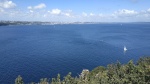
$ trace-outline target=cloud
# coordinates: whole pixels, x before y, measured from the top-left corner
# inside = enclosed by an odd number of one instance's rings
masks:
[[[41,9],[46,8],[46,5],[44,3],[40,3],[42,4],[39,4],[35,6],[31,7],[33,6],[28,6],[27,9],[32,10],[37,9]]]
[[[111,13],[107,14],[99,12],[95,13],[96,12],[87,12],[75,13],[74,11],[70,10],[63,10],[56,8],[48,10],[43,8],[47,7],[46,6],[39,4],[40,5],[32,6],[28,6],[26,11],[18,10],[17,8],[13,9],[7,9],[0,6],[0,20],[18,20],[35,21],[57,21],[61,22],[66,21],[71,22],[69,21],[76,22],[76,21],[83,22],[128,22],[145,21],[150,21],[150,8],[145,10],[138,11],[127,9],[123,9],[117,10]],[[42,10],[35,10],[37,9],[44,9]]]
[[[85,17],[89,15],[88,14],[84,12],[81,14]]]
[[[0,0],[0,7],[5,8],[7,9],[16,7],[16,4],[11,1],[6,0],[2,0],[1,2]]]
[[[40,4],[36,6],[34,6],[34,9],[41,9],[46,8],[46,5],[43,3]]]
[[[71,17],[70,13],[66,13],[63,15],[65,15],[69,17]]]
[[[150,12],[150,8],[146,11]]]
[[[146,13],[145,11],[146,14],[144,14],[140,11],[131,10],[125,9],[120,9],[122,10],[117,10],[113,12],[108,14],[101,13],[95,14],[97,13],[88,13],[90,14],[83,12],[81,18],[80,16],[80,21],[89,21],[96,22],[94,21],[101,22],[114,22],[112,21],[117,22],[127,22],[138,21],[142,20],[140,21],[144,21],[144,19],[141,20],[142,16],[143,17],[145,18],[150,17],[150,12],[148,16],[148,14],[149,8]],[[145,21],[148,21],[148,19],[145,19]]]
[[[138,17],[141,17],[143,19],[149,19],[150,21],[150,8],[144,11],[139,12]]]
[[[12,1],[14,0],[0,0],[0,20],[24,20],[37,21],[35,20],[42,21],[81,21],[101,22],[111,22],[115,21],[120,22],[124,22],[141,21],[150,21],[150,8],[148,9],[143,10],[139,11],[128,9],[123,9],[117,10],[108,14],[98,12],[83,12],[79,13],[79,12],[74,13],[74,11],[70,10],[63,10],[56,8],[48,10],[43,8],[46,8],[46,5],[43,3],[37,4],[39,5],[28,6],[26,10],[18,10],[20,9],[16,7],[17,5]],[[130,0],[133,1],[139,1],[137,0]],[[16,9],[13,9],[14,8]]]
[[[33,9],[32,6],[28,6],[27,9],[32,10]]]
[[[53,9],[50,11],[48,11],[52,14],[57,15],[61,14],[61,10],[57,9]]]
[[[72,10],[64,10],[66,11],[62,11],[62,15],[69,17],[75,18],[73,17],[75,17]]]
[[[94,16],[96,14],[90,13],[90,16]]]
[[[121,9],[123,10],[119,10],[115,13],[122,14],[136,14],[138,13],[133,10]]]
[[[62,17],[74,17],[72,13],[72,10],[65,10],[55,9],[50,10],[52,11],[48,11],[49,14],[53,16]]]
[[[138,14],[139,13],[134,10],[121,9],[123,10],[119,10],[114,13],[115,15],[120,16],[124,16],[122,17],[127,16],[134,16]]]
[[[33,10],[30,10],[30,13],[33,13]]]

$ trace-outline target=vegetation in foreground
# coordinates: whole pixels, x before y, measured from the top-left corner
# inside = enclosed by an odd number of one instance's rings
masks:
[[[29,84],[150,84],[150,57],[143,57],[142,59],[141,57],[135,65],[131,59],[127,64],[121,65],[120,62],[118,62],[114,64],[110,64],[106,67],[101,66],[97,67],[91,71],[87,70],[88,69],[83,70],[79,77],[72,77],[70,72],[62,79],[64,80],[60,80],[60,74],[58,74],[57,78],[52,78],[50,81],[48,78],[44,78],[40,79],[39,83],[31,82],[33,83],[27,83]],[[26,84],[26,83],[24,83],[22,78],[23,77],[19,76],[15,79],[15,84]]]

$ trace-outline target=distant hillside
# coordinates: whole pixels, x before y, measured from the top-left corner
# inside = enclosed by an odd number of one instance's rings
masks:
[[[23,21],[0,21],[0,26],[15,25],[27,25],[36,24],[37,25],[42,23],[40,22],[35,22]]]
[[[119,24],[122,22],[48,22],[34,21],[0,21],[0,26],[14,25],[49,25],[62,24]],[[137,23],[150,23],[148,22],[134,22]],[[133,21],[132,24],[134,23]]]
[[[131,59],[127,64],[121,65],[120,61],[114,64],[110,64],[105,67],[101,66],[97,67],[91,71],[87,70],[89,69],[84,69],[81,74],[77,77],[72,77],[70,72],[63,78],[63,80],[60,79],[60,74],[57,75],[57,78],[51,78],[53,79],[45,78],[40,79],[39,83],[37,83],[33,82],[28,84],[150,84],[150,57],[143,57],[142,59],[141,57],[135,65]],[[24,83],[22,77],[20,75],[16,78],[15,83],[16,84],[27,84],[25,83]]]

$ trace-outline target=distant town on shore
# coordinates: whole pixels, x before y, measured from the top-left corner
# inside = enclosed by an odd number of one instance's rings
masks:
[[[49,25],[62,24],[97,24],[101,22],[49,22],[35,21],[0,21],[0,26],[4,26],[13,25]]]
[[[0,21],[0,26],[4,26],[15,25],[50,25],[63,24],[103,24],[116,23],[150,23],[150,22],[49,22],[35,21]]]

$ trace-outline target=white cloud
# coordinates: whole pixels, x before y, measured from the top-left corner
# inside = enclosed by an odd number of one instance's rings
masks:
[[[63,10],[63,11],[59,9],[52,9],[51,11],[47,11],[48,13],[54,16],[61,17],[66,17],[64,16],[70,17],[74,17],[72,13],[72,10]]]
[[[64,10],[66,11],[62,11],[62,15],[69,17],[75,18],[73,17],[75,17],[72,10]]]
[[[61,14],[61,10],[57,9],[52,9],[51,13],[50,11],[48,11],[52,14],[57,15]]]
[[[141,19],[149,19],[150,21],[150,8],[144,11],[139,12],[138,17],[141,17]]]
[[[43,8],[38,5],[36,6],[30,6],[26,7],[30,10],[27,11],[24,11],[16,9],[7,9],[0,7],[0,20],[21,20],[38,21],[70,21],[75,21],[88,22],[86,21],[93,22],[114,22],[112,21],[120,22],[124,22],[141,21],[150,21],[150,8],[145,10],[139,11],[125,9],[117,10],[113,12],[108,14],[102,13],[96,13],[94,12],[90,13],[84,12],[78,13],[74,13],[74,11],[70,10],[63,10],[55,8],[56,9],[52,9],[49,11],[45,9],[43,10],[35,10],[41,8]],[[38,6],[40,7],[37,7]]]
[[[94,16],[96,14],[90,13],[90,16]]]
[[[33,10],[30,10],[30,13],[33,13]]]
[[[119,14],[123,14],[121,15],[130,14],[137,14],[137,12],[133,10],[121,9],[123,10],[119,10],[114,13]]]
[[[27,9],[32,10],[32,6],[28,6]]]
[[[88,14],[84,12],[81,14],[85,17],[89,15]]]
[[[71,17],[70,13],[65,13],[66,16]]]
[[[8,8],[12,8],[16,7],[16,4],[11,1],[6,0],[2,0],[1,2],[0,0],[0,7],[8,9]]]
[[[34,6],[34,9],[41,9],[46,8],[46,5],[43,3],[40,4],[36,6]]]
[[[33,6],[28,6],[27,9],[32,10],[37,9],[41,9],[46,8],[46,5],[44,3],[40,3],[42,4],[39,4],[35,6],[31,7]]]
[[[150,8],[146,11],[150,12]]]
[[[134,16],[138,14],[139,13],[134,10],[121,9],[123,10],[119,10],[114,13],[114,15],[121,17],[130,17]]]

